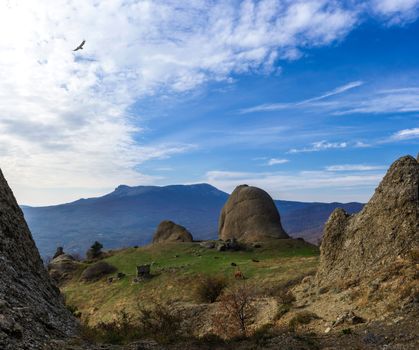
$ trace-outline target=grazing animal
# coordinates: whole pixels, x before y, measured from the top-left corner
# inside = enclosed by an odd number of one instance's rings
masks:
[[[85,40],[83,40],[81,44],[75,49],[72,51],[75,51],[82,50],[85,43]]]
[[[231,266],[236,266],[238,265],[234,262],[231,262]]]
[[[234,274],[235,279],[243,279],[245,278],[243,274],[240,270],[236,270]]]
[[[253,258],[252,261],[258,263],[260,261],[258,260]]]

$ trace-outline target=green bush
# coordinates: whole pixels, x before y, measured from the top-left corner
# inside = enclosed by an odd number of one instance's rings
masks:
[[[91,260],[99,258],[101,256],[102,252],[103,245],[100,242],[96,241],[94,243],[89,249],[86,253],[86,255],[87,259]]]

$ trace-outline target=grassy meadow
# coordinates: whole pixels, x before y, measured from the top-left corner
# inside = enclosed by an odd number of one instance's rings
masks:
[[[113,319],[120,310],[124,310],[131,314],[135,314],[139,304],[143,304],[152,300],[167,301],[176,301],[190,303],[198,303],[195,292],[197,284],[203,276],[219,276],[224,278],[230,287],[243,281],[235,279],[234,273],[239,269],[245,277],[245,281],[255,287],[262,293],[269,291],[289,281],[314,272],[318,263],[318,248],[300,240],[285,239],[263,242],[259,248],[252,247],[245,250],[219,252],[214,249],[209,249],[201,247],[198,242],[188,243],[163,243],[135,248],[129,248],[110,252],[110,256],[102,260],[116,267],[118,271],[127,275],[120,280],[109,283],[107,278],[92,282],[80,282],[80,276],[83,270],[88,264],[80,264],[80,269],[71,280],[65,283],[61,288],[67,304],[77,308],[81,312],[83,320],[93,325],[101,321],[107,322]],[[153,263],[151,269],[152,279],[133,284],[137,265]]]

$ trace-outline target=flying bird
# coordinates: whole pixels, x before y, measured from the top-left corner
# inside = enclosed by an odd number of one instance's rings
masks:
[[[75,51],[82,50],[85,43],[85,40],[83,40],[81,44],[75,49],[72,51]]]

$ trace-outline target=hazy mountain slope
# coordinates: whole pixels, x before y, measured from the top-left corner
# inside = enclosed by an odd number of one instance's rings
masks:
[[[336,202],[330,203],[320,203],[316,202],[310,203],[298,202],[282,201],[278,200],[276,203],[281,215],[283,225],[286,231],[293,237],[302,237],[308,241],[314,243],[318,243],[318,241],[321,237],[324,225],[333,210],[338,207],[344,209],[349,213],[357,213],[362,209],[363,204],[355,202],[347,203],[340,203]]]
[[[219,214],[228,197],[227,193],[223,192],[208,184],[198,184],[196,185],[177,185],[160,187],[154,186],[140,186],[136,187],[120,186],[113,192],[102,197],[79,200],[71,203],[45,207],[34,207],[22,206],[27,221],[37,244],[43,256],[52,255],[57,245],[65,245],[66,251],[83,253],[94,240],[100,240],[107,249],[149,243],[158,224],[163,220],[171,220],[187,228],[195,239],[216,238]],[[295,237],[304,237],[312,242],[316,242],[329,215],[335,207],[342,207],[349,212],[358,211],[363,205],[358,203],[342,204],[307,203],[288,201],[276,201],[285,230]]]

